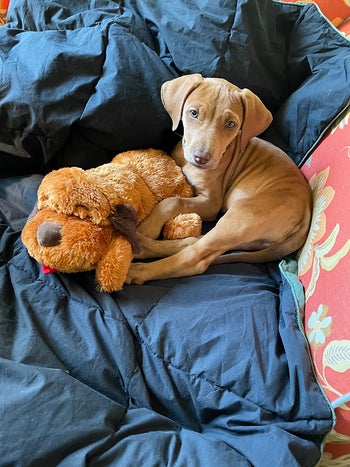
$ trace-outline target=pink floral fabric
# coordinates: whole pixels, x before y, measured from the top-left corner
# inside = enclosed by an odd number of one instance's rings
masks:
[[[325,138],[302,169],[311,186],[314,200],[313,215],[309,234],[306,242],[298,257],[299,276],[304,286],[306,301],[304,323],[317,378],[325,393],[332,403],[350,392],[350,289],[349,285],[350,269],[350,215],[349,188],[350,166],[350,110],[339,122],[335,129]],[[350,403],[346,403],[335,409],[336,423],[327,443],[321,466],[350,466]]]
[[[332,22],[334,26],[339,27],[350,15],[350,0],[302,0],[302,3],[313,3],[317,4],[324,15]],[[297,3],[297,0],[284,0],[287,2]]]
[[[298,264],[300,281],[304,284],[306,304],[305,308],[304,325],[317,378],[327,397],[334,403],[350,392],[350,288],[349,284],[350,270],[350,205],[349,198],[350,158],[350,110],[339,121],[314,152],[302,169],[312,188],[314,200],[313,216],[309,235],[304,247],[300,252]],[[350,467],[350,402],[335,408],[336,423],[327,441],[320,466]],[[304,0],[304,4],[310,1],[317,4],[322,12],[344,36],[350,38],[350,0]],[[297,0],[286,0],[293,2]]]

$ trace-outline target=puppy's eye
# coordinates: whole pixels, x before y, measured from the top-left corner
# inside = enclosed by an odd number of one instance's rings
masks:
[[[197,119],[198,117],[198,111],[194,109],[191,109],[189,112],[189,114],[192,118]]]
[[[230,120],[225,124],[227,125],[224,125],[228,128],[234,128],[236,124],[235,123],[234,121]]]

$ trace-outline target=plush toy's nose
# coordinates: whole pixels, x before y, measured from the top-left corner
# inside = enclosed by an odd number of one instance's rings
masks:
[[[38,227],[37,232],[37,240],[40,245],[46,247],[50,247],[55,246],[59,244],[61,240],[61,231],[62,227],[54,222],[44,222]]]

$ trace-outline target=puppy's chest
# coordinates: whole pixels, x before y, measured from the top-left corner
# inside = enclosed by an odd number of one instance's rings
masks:
[[[236,201],[252,197],[252,185],[248,182],[249,178],[250,170],[243,165],[242,167],[233,166],[229,166],[223,178],[222,182],[223,198],[222,211],[224,212]]]
[[[195,190],[197,194],[206,190],[216,181],[212,178],[214,174],[210,174],[207,170],[194,167],[190,164],[186,164],[182,169],[183,173],[185,176],[188,182]]]

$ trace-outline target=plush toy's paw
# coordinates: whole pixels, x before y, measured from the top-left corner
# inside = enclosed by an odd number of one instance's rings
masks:
[[[170,220],[166,223],[163,229],[163,238],[168,240],[181,239],[188,237],[197,237],[201,235],[202,222],[200,216],[195,213],[191,213],[187,214],[181,214]]]

